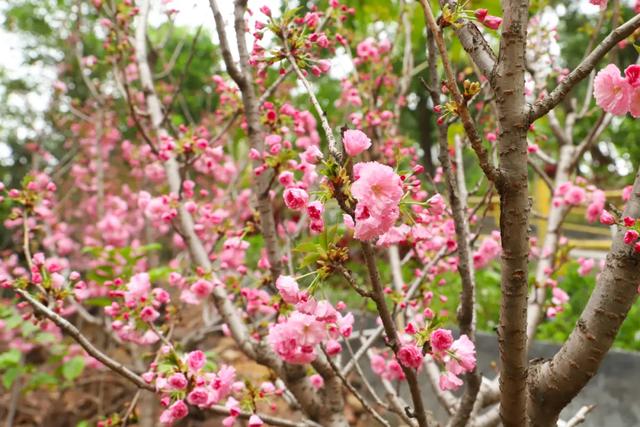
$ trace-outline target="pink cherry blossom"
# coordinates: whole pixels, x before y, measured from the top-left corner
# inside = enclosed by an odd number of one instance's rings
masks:
[[[450,348],[454,341],[451,331],[444,329],[440,328],[431,333],[430,339],[430,343],[432,348],[437,351],[444,351]]]
[[[187,396],[187,402],[192,405],[199,406],[203,406],[207,404],[209,397],[209,393],[207,389],[203,387],[195,387]]]
[[[459,375],[463,373],[472,371],[476,365],[476,353],[474,343],[465,335],[461,335],[459,339],[454,342],[450,348],[451,356],[446,363],[447,369],[456,375]]]
[[[556,287],[552,289],[552,303],[556,305],[560,305],[564,304],[569,301],[569,297],[567,293],[559,287]]]
[[[409,345],[404,345],[398,350],[397,355],[398,360],[404,367],[416,369],[422,365],[423,357],[422,350],[413,344],[407,344]]]
[[[370,148],[372,144],[370,138],[360,130],[354,130],[348,129],[343,134],[343,143],[345,151],[349,156],[355,156]]]
[[[324,380],[321,375],[316,374],[309,376],[309,380],[315,389],[319,389],[323,387],[324,385]]]
[[[605,210],[603,210],[600,216],[600,222],[603,224],[607,225],[611,225],[615,223],[615,218],[612,214]]]
[[[625,232],[624,238],[624,242],[627,244],[633,244],[639,238],[639,234],[638,231],[634,230],[629,230]]]
[[[188,382],[184,374],[180,373],[175,373],[168,378],[168,383],[173,389],[177,390],[181,390],[186,388],[188,384]]]
[[[482,22],[486,27],[491,29],[493,30],[497,30],[500,26],[502,22],[502,18],[490,15],[489,14]]]
[[[322,219],[322,215],[324,211],[324,205],[319,201],[315,201],[310,203],[307,205],[307,213],[312,220],[320,220]]]
[[[206,363],[206,357],[204,353],[200,350],[196,350],[187,354],[186,362],[190,370],[195,372],[203,368]]]
[[[284,301],[291,304],[296,304],[299,300],[299,288],[298,284],[294,278],[290,276],[279,276],[276,282],[276,287]]]
[[[628,81],[621,76],[618,67],[613,64],[610,64],[602,70],[599,71],[594,80],[594,95],[597,105],[601,107],[604,111],[608,112],[614,115],[624,115],[629,111],[631,95],[631,86]]]
[[[449,390],[456,390],[463,385],[463,381],[454,374],[450,372],[445,372],[440,375],[439,381],[439,385],[440,389],[444,391]]]
[[[140,318],[145,322],[152,322],[156,320],[160,315],[153,307],[147,306],[141,310],[140,314]]]
[[[248,422],[247,426],[250,427],[260,427],[264,425],[264,423],[260,418],[260,417],[255,414],[252,414],[249,419]]]
[[[306,191],[302,189],[298,188],[287,188],[284,193],[284,199],[285,203],[290,209],[295,210],[299,210],[303,209],[306,205],[308,201],[309,197]]]
[[[360,240],[370,240],[388,231],[399,216],[398,204],[403,195],[402,184],[399,176],[388,166],[375,162],[354,164],[354,175],[356,179],[351,188],[351,192],[358,202],[356,209],[355,237]]]

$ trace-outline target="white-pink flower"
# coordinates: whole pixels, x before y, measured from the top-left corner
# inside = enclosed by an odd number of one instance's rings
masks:
[[[354,175],[356,179],[351,188],[352,195],[357,199],[356,212],[355,237],[360,240],[370,240],[377,237],[386,232],[392,227],[399,216],[399,203],[403,195],[402,182],[400,178],[391,167],[375,162],[367,162],[354,165]]]
[[[299,285],[293,277],[289,276],[279,276],[276,282],[276,287],[284,301],[291,304],[296,304],[299,300]]]
[[[354,130],[348,129],[343,134],[343,143],[346,153],[350,156],[355,156],[361,153],[371,147],[371,141],[369,137],[360,130]]]
[[[629,111],[632,91],[632,88],[629,82],[621,76],[621,72],[615,64],[610,64],[596,75],[594,82],[594,95],[597,105],[601,107],[604,111],[608,112],[614,115],[624,115]]]

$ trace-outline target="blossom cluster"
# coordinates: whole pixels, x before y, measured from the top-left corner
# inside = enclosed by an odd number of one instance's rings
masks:
[[[288,315],[280,317],[278,323],[271,325],[266,339],[275,352],[285,361],[294,364],[302,364],[309,363],[317,358],[317,345],[324,345],[327,354],[333,356],[341,352],[342,347],[338,340],[342,337],[347,338],[351,335],[354,318],[352,312],[345,315],[339,312],[345,308],[342,302],[335,307],[327,300],[317,300],[304,291],[300,291],[298,283],[292,276],[280,276],[276,282],[276,286],[284,302],[293,306],[294,310]]]
[[[606,195],[603,191],[592,185],[587,185],[585,178],[578,177],[574,182],[567,181],[561,184],[555,189],[552,202],[556,207],[563,206],[572,207],[586,204],[587,206],[585,217],[590,222],[595,222],[609,214],[605,211]]]
[[[126,284],[123,279],[116,279],[106,284],[110,287],[109,296],[115,300],[104,309],[105,313],[113,319],[111,326],[121,339],[135,342],[139,344],[153,344],[160,339],[156,331],[147,327],[160,318],[161,314],[160,310],[170,302],[170,295],[166,290],[160,287],[153,287],[148,273],[144,272],[133,275]],[[142,322],[145,327],[141,327],[138,320]]]
[[[476,366],[476,353],[474,344],[466,335],[462,335],[455,341],[451,331],[443,328],[439,328],[432,331],[427,340],[428,346],[423,347],[429,349],[428,353],[432,359],[442,367],[439,383],[441,390],[457,390],[463,383],[459,376],[474,370]],[[405,342],[400,346],[395,357],[389,356],[389,352],[371,352],[370,357],[371,367],[374,373],[387,380],[403,380],[405,376],[402,367],[412,369],[421,369],[425,361],[425,350],[418,345],[411,335],[404,335]],[[415,333],[415,329],[410,323],[406,331]]]
[[[627,67],[623,77],[617,65],[609,64],[596,75],[594,82],[594,95],[597,105],[607,112],[619,116],[629,113],[635,118],[640,117],[640,65],[634,64]]]
[[[212,372],[208,369],[206,356],[202,351],[197,350],[180,357],[173,348],[165,345],[160,350],[161,357],[160,362],[153,362],[149,370],[142,375],[143,379],[154,386],[161,397],[160,402],[164,408],[159,420],[163,425],[170,425],[187,416],[189,412],[188,404],[203,409],[209,408],[226,400],[225,407],[230,412],[221,424],[226,427],[233,426],[241,412],[240,403],[235,397],[240,397],[246,391],[244,382],[237,380],[236,370],[230,366],[223,366],[216,372]],[[259,417],[254,414],[251,418],[249,424],[257,427],[263,424]],[[261,387],[263,391],[273,393],[276,388],[270,383],[266,383]]]

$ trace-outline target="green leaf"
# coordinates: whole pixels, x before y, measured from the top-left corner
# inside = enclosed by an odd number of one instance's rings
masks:
[[[85,364],[84,358],[80,356],[76,356],[66,362],[62,367],[62,374],[65,379],[69,381],[72,381],[80,376],[84,370]]]
[[[14,382],[21,372],[22,368],[17,366],[7,369],[2,376],[2,384],[5,389],[10,389]]]
[[[317,252],[318,250],[318,246],[316,243],[309,241],[310,242],[305,242],[301,243],[294,248],[293,251],[296,252]]]
[[[152,282],[153,282],[166,278],[173,270],[173,269],[167,266],[163,266],[161,267],[155,268],[148,271],[149,277]]]
[[[106,297],[94,297],[96,298],[91,298],[84,301],[83,304],[88,306],[105,307],[111,305],[112,300]]]
[[[12,349],[1,354],[0,355],[0,369],[6,369],[17,365],[20,363],[21,355],[20,351],[16,349]]]
[[[300,263],[299,267],[302,268],[315,264],[320,257],[321,256],[317,253],[311,253],[307,255],[306,255]]]
[[[26,389],[33,389],[49,385],[57,385],[58,381],[55,377],[47,373],[41,372],[36,372],[30,379],[27,385]]]

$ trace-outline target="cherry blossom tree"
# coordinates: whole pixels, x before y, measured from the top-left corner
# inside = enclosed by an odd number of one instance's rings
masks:
[[[0,261],[0,281],[3,291],[1,334],[9,351],[0,355],[4,386],[16,397],[33,371],[21,368],[22,353],[51,343],[37,369],[52,382],[59,376],[72,388],[91,372],[110,372],[123,383],[130,399],[118,411],[92,420],[99,426],[178,424],[187,418],[215,418],[223,425],[348,426],[351,395],[371,422],[385,426],[554,426],[563,410],[595,374],[637,298],[640,257],[640,175],[622,191],[623,206],[616,206],[585,170],[585,155],[614,121],[640,117],[640,67],[613,54],[632,49],[640,17],[616,1],[614,22],[605,38],[607,3],[599,1],[600,20],[581,61],[569,69],[562,69],[553,47],[558,31],[524,0],[504,0],[492,11],[462,3],[399,0],[395,37],[356,34],[349,23],[364,11],[338,0],[256,7],[246,0],[232,1],[233,17],[223,14],[223,1],[209,0],[220,64],[195,90],[217,100],[194,117],[187,98],[190,67],[197,61],[216,62],[215,55],[197,57],[198,29],[190,46],[180,42],[171,56],[161,54],[172,33],[149,25],[150,9],[159,7],[169,23],[177,12],[167,1],[96,0],[77,4],[72,50],[80,81],[56,80],[53,101],[61,106],[51,121],[64,137],[61,147],[75,152],[57,163],[46,149],[33,150],[36,161],[19,185],[0,186],[4,225],[13,242]],[[559,271],[571,261],[563,228],[570,211],[584,209],[586,221],[612,231],[611,248],[599,269],[592,258],[578,258],[580,276],[597,274],[597,284],[572,332],[551,360],[530,360],[529,349],[540,325],[559,316],[571,301]],[[479,272],[500,263],[499,362],[496,375],[479,371],[476,352]],[[437,169],[429,170],[415,141],[405,133],[402,119],[415,89],[423,93],[436,127]],[[551,194],[543,236],[531,238],[532,180],[539,179]],[[227,339],[242,356],[269,373],[257,381],[206,346]],[[455,314],[445,311],[447,276],[460,283]],[[493,195],[499,200],[499,228],[483,233]],[[320,97],[318,87],[323,80],[339,87],[331,100]],[[100,43],[95,55],[83,51],[91,33]],[[586,406],[562,426],[579,424],[591,409]],[[347,62],[349,71],[336,81],[331,68]],[[80,104],[70,95],[78,84],[87,95]],[[583,100],[574,95],[580,85],[587,85]],[[469,188],[472,168],[482,176]],[[481,194],[482,202],[471,205],[470,194]],[[452,58],[459,42],[465,57]],[[435,415],[436,406],[449,416],[444,420]],[[15,417],[17,396],[7,418]],[[438,400],[426,400],[427,387]],[[415,65],[418,50],[426,61]],[[427,43],[417,46],[414,33]]]

